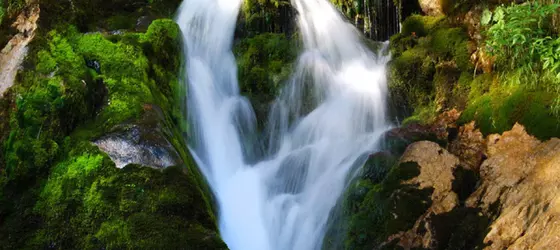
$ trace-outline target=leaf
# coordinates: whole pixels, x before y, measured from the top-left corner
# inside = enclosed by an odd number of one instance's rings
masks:
[[[481,20],[481,24],[484,25],[489,25],[492,20],[492,12],[490,10],[486,9],[485,9],[482,14]]]
[[[503,9],[501,8],[497,8],[493,16],[493,21],[495,22],[499,22],[503,20],[505,15]]]

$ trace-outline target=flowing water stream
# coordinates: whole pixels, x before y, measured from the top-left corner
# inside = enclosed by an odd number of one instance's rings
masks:
[[[187,96],[190,127],[190,148],[215,195],[219,206],[219,223],[221,235],[230,248],[236,250],[300,250],[320,249],[333,208],[344,191],[356,169],[364,163],[366,155],[374,151],[380,135],[389,127],[385,112],[386,85],[385,78],[385,65],[389,57],[373,53],[360,43],[360,36],[351,24],[345,22],[327,0],[291,0],[298,13],[299,28],[304,44],[304,49],[297,62],[292,76],[271,108],[265,136],[268,142],[266,154],[254,164],[246,155],[257,155],[246,136],[257,134],[256,119],[249,100],[239,94],[236,62],[231,50],[235,25],[242,0],[185,0],[176,19],[184,34],[188,91]]]

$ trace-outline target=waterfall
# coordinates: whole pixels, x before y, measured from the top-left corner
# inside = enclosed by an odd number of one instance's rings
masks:
[[[241,0],[185,0],[180,9],[177,21],[184,33],[187,80],[187,101],[189,117],[190,149],[213,191],[218,202],[218,218],[221,235],[231,249],[250,250],[320,249],[331,212],[355,171],[365,160],[364,156],[374,151],[379,137],[389,126],[385,118],[385,100],[386,96],[385,67],[388,57],[370,52],[361,44],[358,31],[350,24],[345,22],[327,0],[291,0],[298,13],[299,28],[304,42],[304,52],[300,55],[292,76],[271,108],[266,134],[268,143],[267,152],[256,164],[249,164],[246,155],[255,155],[247,136],[256,134],[256,119],[250,103],[239,93],[235,60],[231,50],[233,34]]]

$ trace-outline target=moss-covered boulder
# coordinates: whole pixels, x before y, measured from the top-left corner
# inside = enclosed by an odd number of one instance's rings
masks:
[[[116,33],[95,32],[113,17],[130,12],[141,14],[148,12],[163,16],[171,15],[158,8],[176,9],[172,1],[120,1],[108,3],[95,1],[73,1],[74,7],[59,2],[41,1],[40,31],[29,46],[29,52],[14,85],[0,101],[0,114],[8,119],[0,120],[0,249],[226,249],[225,245],[219,237],[211,193],[187,148],[182,134],[187,128],[181,109],[183,88],[180,83],[181,48],[179,28],[171,19],[156,19],[142,34],[129,29]],[[134,128],[147,132],[139,138],[149,146],[166,148],[174,152],[173,166],[160,170],[134,164],[118,169],[109,156],[91,142],[110,135],[127,131],[134,132]]]
[[[292,64],[296,59],[298,52],[298,44],[296,41],[297,37],[293,37],[278,33],[265,33],[240,40],[235,44],[234,51],[238,64],[238,74],[240,89],[241,93],[247,96],[253,105],[257,115],[257,120],[262,128],[267,119],[269,107],[279,93],[284,85],[285,81],[289,80],[292,70]]]
[[[494,86],[487,92],[471,99],[467,107],[460,118],[459,123],[462,124],[474,121],[483,134],[502,133],[511,129],[517,123],[524,125],[528,132],[540,139],[547,139],[560,136],[560,118],[553,111],[551,107],[554,103],[555,98],[555,94],[543,89],[535,88],[531,88],[524,86],[512,86],[506,87]]]

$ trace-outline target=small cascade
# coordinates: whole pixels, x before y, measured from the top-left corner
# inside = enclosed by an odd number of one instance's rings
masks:
[[[386,119],[385,105],[387,92],[385,66],[389,58],[385,53],[374,54],[361,44],[360,33],[340,16],[338,11],[326,0],[291,0],[298,13],[298,25],[305,47],[295,66],[294,73],[271,108],[265,141],[269,142],[265,154],[255,161],[254,157],[261,154],[251,151],[255,148],[247,138],[256,135],[256,119],[250,103],[239,92],[235,60],[231,51],[232,41],[241,0],[185,0],[177,20],[184,34],[188,97],[190,132],[190,149],[213,191],[218,202],[218,216],[221,235],[230,248],[236,250],[305,250],[320,249],[334,207],[358,168],[364,163],[366,155],[376,150],[379,137],[390,126]],[[382,50],[388,50],[386,42]]]

